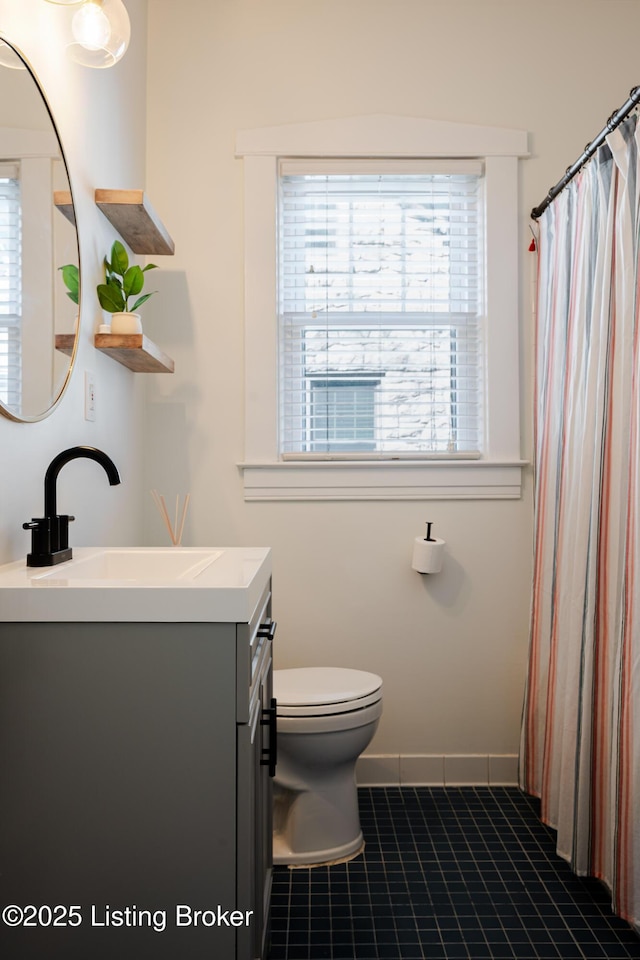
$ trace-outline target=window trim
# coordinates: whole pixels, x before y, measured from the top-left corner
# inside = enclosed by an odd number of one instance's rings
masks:
[[[528,156],[526,132],[413,118],[376,115],[237,131],[236,156],[243,158],[245,197],[245,459],[239,466],[243,472],[245,500],[439,499],[514,498],[520,497],[522,467],[528,462],[520,459],[518,247],[518,157]],[[307,158],[481,158],[485,164],[487,316],[491,318],[486,330],[485,450],[480,461],[453,458],[299,461],[280,460],[278,451],[277,212],[278,165],[284,157]]]

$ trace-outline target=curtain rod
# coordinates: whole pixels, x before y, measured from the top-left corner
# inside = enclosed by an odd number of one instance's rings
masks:
[[[640,101],[640,86],[631,89],[628,100],[616,111],[611,115],[602,131],[587,145],[579,158],[566,171],[563,177],[549,191],[546,197],[538,206],[533,208],[530,215],[532,219],[537,220],[555,198],[594,154],[600,145],[604,142],[607,135],[614,130],[627,116]]]

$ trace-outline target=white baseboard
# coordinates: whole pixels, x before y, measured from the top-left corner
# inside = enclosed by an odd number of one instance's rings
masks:
[[[365,755],[357,761],[356,774],[358,786],[460,786],[464,785],[481,786],[516,786],[518,782],[518,755]]]

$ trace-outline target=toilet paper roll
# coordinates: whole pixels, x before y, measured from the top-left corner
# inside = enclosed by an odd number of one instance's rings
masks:
[[[426,574],[437,573],[441,571],[444,557],[445,540],[437,538],[430,540],[426,540],[417,536],[414,541],[412,564],[412,568],[418,572]]]

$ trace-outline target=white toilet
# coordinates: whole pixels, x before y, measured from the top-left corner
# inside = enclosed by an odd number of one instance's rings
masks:
[[[278,759],[274,784],[274,817],[273,860],[275,864],[308,865],[350,858],[359,852],[363,844],[359,814],[355,773],[356,760],[372,740],[382,712],[382,679],[377,675],[357,670],[338,668],[297,668],[274,671],[274,694],[277,704]]]

